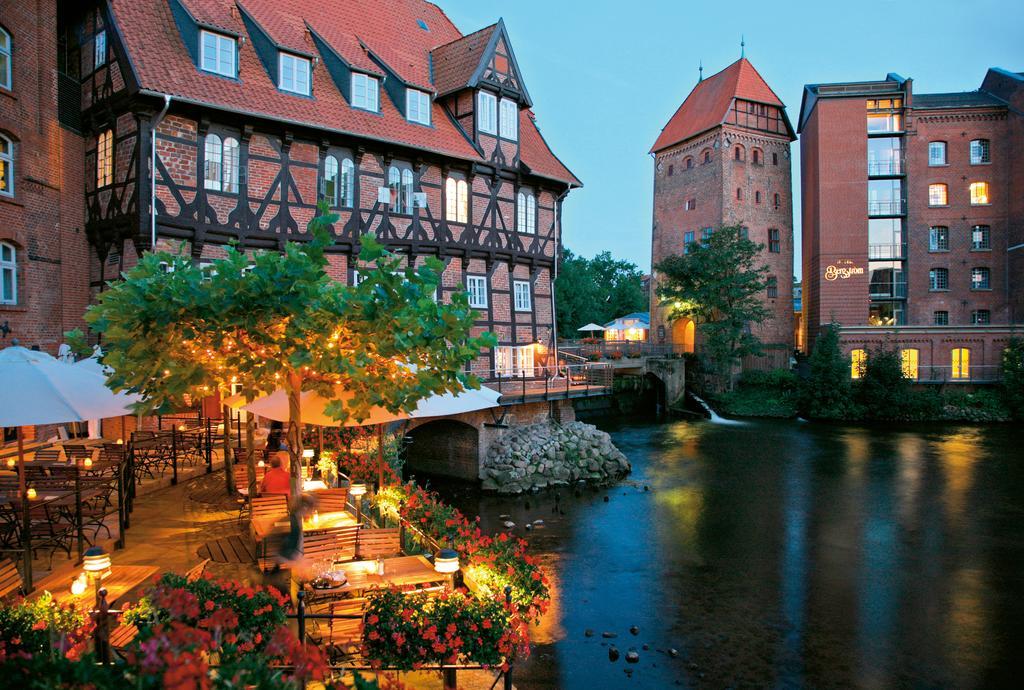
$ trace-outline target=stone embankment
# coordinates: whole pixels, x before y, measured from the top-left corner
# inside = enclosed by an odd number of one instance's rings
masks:
[[[567,485],[581,481],[600,484],[622,477],[632,471],[628,459],[612,444],[609,434],[581,421],[561,424],[550,421],[512,429],[494,442],[488,450],[482,472],[482,489],[508,494],[515,494],[534,489]]]

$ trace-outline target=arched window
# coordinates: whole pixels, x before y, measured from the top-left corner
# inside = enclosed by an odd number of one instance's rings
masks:
[[[221,138],[215,134],[207,134],[205,138],[204,163],[204,187],[207,189],[220,190],[222,186],[222,167],[223,143]]]
[[[524,192],[521,191],[518,195],[517,202],[517,231],[522,233],[535,234],[536,230],[536,210],[535,199],[532,193]]]
[[[390,193],[390,200],[389,211],[396,213],[401,212],[401,171],[396,167],[392,166],[389,170],[388,175],[388,185]]]
[[[8,196],[14,196],[14,190],[15,168],[14,163],[14,146],[12,141],[0,134],[0,194]]]
[[[742,145],[736,145],[734,148],[734,161],[744,161],[744,149]]]
[[[703,153],[703,163],[708,164],[706,163],[710,163],[711,159],[711,152],[709,149],[705,149]]]
[[[853,349],[850,354],[851,360],[851,379],[860,379],[865,373],[867,361],[867,352],[863,349]]]
[[[951,355],[951,362],[952,366],[951,373],[951,378],[956,379],[966,379],[970,378],[970,350],[967,348],[953,348]]]
[[[96,160],[97,176],[97,188],[108,186],[113,183],[113,131],[109,129],[100,134],[97,140],[97,156]]]
[[[755,191],[755,203],[760,205],[761,201],[761,193],[758,189],[758,191]]]
[[[772,154],[772,164],[774,165],[778,165],[778,154],[774,151]]]
[[[752,151],[752,163],[758,165],[762,164],[762,154],[759,148],[753,148]]]
[[[446,219],[450,222],[466,223],[468,219],[468,186],[466,180],[458,180],[449,176],[446,181]]]
[[[687,169],[692,169],[693,165],[693,158],[691,157],[686,157],[684,162],[686,170]]]
[[[0,27],[0,87],[10,90],[12,87],[12,41],[9,33]]]
[[[339,187],[338,183],[339,167],[338,160],[332,155],[327,155],[324,161],[323,186],[323,197],[332,208],[338,205],[338,193]]]
[[[413,201],[414,179],[413,173],[409,168],[402,171],[402,206],[404,213],[413,214]]]
[[[224,140],[223,151],[223,191],[231,193],[238,193],[239,151],[239,142],[234,137],[229,137]]]
[[[354,182],[355,174],[353,160],[346,158],[341,161],[341,183],[340,188],[342,197],[340,205],[344,207],[354,207]]]
[[[0,304],[12,305],[17,303],[17,250],[13,244],[6,242],[0,242]]]
[[[913,380],[917,380],[919,376],[919,350],[915,348],[909,348],[901,350],[901,370],[904,378]]]

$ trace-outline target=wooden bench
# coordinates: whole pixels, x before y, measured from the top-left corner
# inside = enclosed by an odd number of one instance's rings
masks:
[[[197,581],[203,576],[206,567],[211,560],[208,558],[203,560],[195,566],[191,568],[185,573],[186,579],[189,583]]]
[[[357,535],[356,552],[358,558],[363,560],[384,557],[396,556],[402,553],[400,533],[400,528],[361,528]]]
[[[122,623],[109,634],[109,642],[110,648],[120,653],[135,639],[139,632],[138,628],[132,624]]]
[[[344,512],[347,508],[348,488],[333,488],[317,491],[314,493],[317,503],[317,510],[324,513],[331,512]]]
[[[0,599],[6,599],[9,595],[20,593],[23,587],[23,582],[22,577],[15,563],[11,559],[4,558],[0,560]]]

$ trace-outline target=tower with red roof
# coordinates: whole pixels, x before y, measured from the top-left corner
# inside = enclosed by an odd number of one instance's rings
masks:
[[[655,164],[652,266],[669,256],[686,252],[688,243],[697,242],[724,225],[744,225],[751,239],[764,246],[759,257],[769,269],[770,283],[762,299],[773,317],[753,329],[765,347],[765,356],[744,362],[744,368],[788,367],[794,343],[792,321],[793,240],[790,145],[796,138],[782,102],[749,61],[743,57],[720,72],[699,81],[663,129],[651,149]],[[651,297],[651,342],[671,343],[690,353],[700,348],[699,330],[690,319],[669,320],[657,297],[658,273],[653,271]]]

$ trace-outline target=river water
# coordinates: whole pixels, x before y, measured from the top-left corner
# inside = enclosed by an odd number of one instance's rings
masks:
[[[797,421],[754,421],[737,424],[682,421],[663,424],[602,424],[634,465],[631,477],[612,488],[512,498],[482,497],[475,491],[442,485],[442,494],[470,515],[481,514],[484,529],[498,531],[507,513],[546,564],[553,580],[553,606],[534,632],[534,654],[514,672],[520,690],[703,687],[925,688],[1023,687],[1014,667],[1024,649],[1024,441],[1015,427],[940,427],[905,430],[818,425]],[[638,664],[623,661],[630,647],[640,652]],[[526,532],[523,525],[539,518],[545,525]],[[622,653],[617,662],[608,661],[611,644]]]

